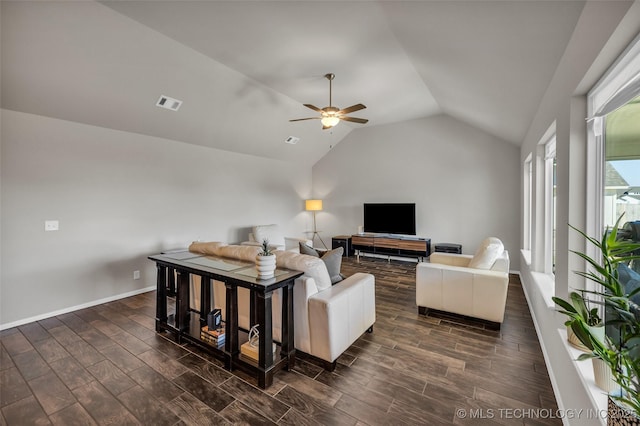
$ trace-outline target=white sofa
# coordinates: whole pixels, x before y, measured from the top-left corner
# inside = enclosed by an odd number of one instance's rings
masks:
[[[270,247],[274,250],[283,250],[299,252],[299,243],[302,243],[312,247],[312,240],[304,238],[289,237],[285,237],[280,230],[278,226],[274,224],[262,225],[253,226],[248,241],[241,243],[244,245],[260,246],[265,238],[268,242]]]
[[[296,349],[326,362],[329,368],[334,367],[336,359],[366,331],[371,331],[375,320],[375,278],[372,274],[357,273],[333,285],[324,262],[320,258],[288,251],[275,251],[277,267],[294,270],[303,271],[304,275],[296,279],[293,290],[294,304],[294,339]],[[244,245],[227,245],[223,243],[193,243],[188,250],[193,252],[253,261],[259,249],[258,247]],[[281,341],[281,291],[276,291],[272,297],[273,311],[272,320],[274,341]],[[239,310],[239,324],[241,328],[249,330],[249,290],[240,288],[238,292]],[[222,309],[225,317],[225,288],[223,283],[214,281],[212,306]],[[191,307],[199,311],[200,276],[192,276],[191,297]]]
[[[481,245],[475,255],[436,253],[431,254],[429,262],[422,262],[417,265],[416,274],[416,302],[420,314],[427,314],[429,309],[449,312],[489,321],[495,328],[499,328],[504,319],[509,277],[509,255],[498,238],[487,238]]]

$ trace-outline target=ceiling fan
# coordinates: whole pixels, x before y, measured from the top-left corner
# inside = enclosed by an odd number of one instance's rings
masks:
[[[332,81],[335,77],[334,73],[329,73],[323,76],[329,80],[329,106],[322,108],[322,109],[310,104],[304,104],[304,106],[320,113],[321,115],[317,117],[313,117],[288,120],[291,122],[316,119],[320,119],[323,126],[322,129],[326,129],[331,128],[338,124],[340,120],[364,124],[368,122],[368,119],[350,117],[345,114],[347,114],[367,108],[362,104],[356,104],[344,109],[339,109],[336,107],[332,106]]]

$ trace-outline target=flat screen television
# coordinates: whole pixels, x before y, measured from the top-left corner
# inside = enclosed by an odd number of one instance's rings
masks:
[[[412,235],[416,235],[415,203],[364,203],[364,223],[363,228],[364,232],[373,233]]]

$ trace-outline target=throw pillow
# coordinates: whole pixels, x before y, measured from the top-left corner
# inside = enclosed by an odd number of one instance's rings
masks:
[[[331,280],[332,285],[342,281],[343,277],[340,272],[343,253],[344,251],[343,247],[339,247],[335,249],[330,250],[323,254],[321,258],[325,264],[329,273]]]
[[[498,258],[503,253],[504,249],[503,243],[497,238],[493,237],[484,239],[468,266],[469,268],[484,269],[490,269]]]
[[[278,267],[293,270],[301,271],[311,278],[313,278],[319,291],[321,291],[331,287],[332,283],[325,263],[318,258],[289,251],[279,251],[281,250],[275,252],[276,256],[276,263]]]
[[[320,257],[318,251],[313,248],[302,242],[299,242],[299,250],[300,254],[304,254],[316,257]]]
[[[344,251],[343,247],[338,247],[337,249],[326,251],[322,255],[314,248],[301,242],[299,243],[300,253],[303,254],[318,257],[325,263],[331,280],[332,285],[340,281],[345,278],[340,274],[342,258]]]

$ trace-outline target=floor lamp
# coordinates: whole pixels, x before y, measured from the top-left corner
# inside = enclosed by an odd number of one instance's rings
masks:
[[[312,245],[316,235],[320,240],[325,249],[327,249],[327,247],[322,239],[319,234],[316,227],[316,212],[322,210],[322,200],[316,199],[305,200],[305,210],[313,212],[313,228]]]

